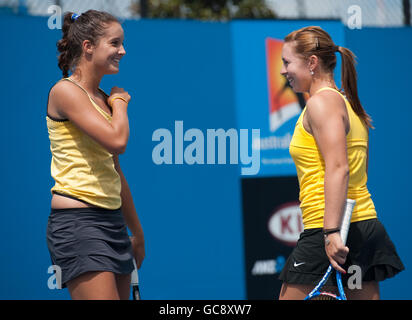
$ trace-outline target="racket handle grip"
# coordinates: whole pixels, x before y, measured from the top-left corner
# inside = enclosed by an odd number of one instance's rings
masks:
[[[140,294],[139,286],[137,285],[133,285],[132,288],[132,296],[133,300],[139,300],[141,299]]]
[[[139,281],[137,267],[134,259],[133,258],[134,269],[131,275],[131,285],[139,285]]]
[[[139,300],[141,299],[139,287],[139,281],[137,267],[134,259],[133,258],[134,269],[131,275],[132,296],[132,299],[135,300]]]
[[[356,203],[356,201],[351,199],[347,199],[344,213],[341,226],[340,235],[344,245],[345,244],[346,244],[347,237],[349,229],[352,213],[353,210]]]

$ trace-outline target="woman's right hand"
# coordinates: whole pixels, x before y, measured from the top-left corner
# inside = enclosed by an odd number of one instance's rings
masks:
[[[131,97],[128,92],[127,92],[122,88],[116,87],[116,86],[111,89],[111,91],[110,95],[107,99],[108,104],[111,106],[112,106],[112,99],[114,99],[116,97],[120,97],[126,100],[128,105],[129,101],[130,103]],[[124,103],[127,103],[121,99],[117,99],[113,101],[120,101]]]

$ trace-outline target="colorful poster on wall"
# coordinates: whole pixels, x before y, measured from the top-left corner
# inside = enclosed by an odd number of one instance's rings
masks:
[[[259,147],[261,154],[261,165],[265,173],[267,167],[274,167],[282,165],[287,173],[294,173],[294,165],[289,153],[289,147],[293,132],[294,126],[287,122],[299,116],[306,103],[307,95],[294,92],[286,78],[280,74],[282,66],[282,53],[283,41],[278,39],[266,38],[265,42],[268,95],[268,128],[262,129],[261,136],[255,147]]]
[[[271,38],[267,38],[265,42],[266,46],[266,58],[268,83],[269,117],[269,122],[270,132],[275,132],[286,122],[301,113],[301,111],[305,104],[306,96],[294,92],[286,78],[280,74],[282,66],[282,53],[283,41]]]

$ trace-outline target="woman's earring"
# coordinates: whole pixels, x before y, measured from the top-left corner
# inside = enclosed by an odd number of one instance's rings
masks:
[[[314,73],[313,70],[310,70],[310,73],[313,77]]]

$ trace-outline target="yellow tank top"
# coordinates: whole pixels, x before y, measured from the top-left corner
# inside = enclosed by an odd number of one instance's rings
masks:
[[[324,193],[324,178],[325,170],[324,161],[312,135],[306,131],[303,125],[303,117],[307,107],[305,107],[300,116],[296,124],[289,150],[296,166],[300,189],[299,199],[302,212],[302,218],[305,229],[318,228],[322,228],[325,204]],[[367,187],[367,175],[366,170],[367,160],[368,132],[366,127],[362,121],[353,110],[347,99],[336,89],[326,87],[319,90],[332,90],[339,93],[345,101],[350,123],[350,129],[346,137],[348,158],[350,175],[349,179],[347,197],[356,200],[356,204],[352,216],[351,222],[353,222],[376,218],[376,213],[374,205]]]
[[[52,188],[50,192],[60,194],[80,200],[96,206],[108,209],[117,209],[121,207],[121,184],[120,177],[115,168],[112,154],[108,152],[105,148],[82,131],[69,120],[54,120],[48,116],[46,116],[48,130],[50,142],[50,148],[52,156],[51,165],[51,174],[56,183]],[[111,116],[99,107],[84,89],[67,77],[61,80],[68,80],[79,86],[88,96],[94,107],[111,123]]]

